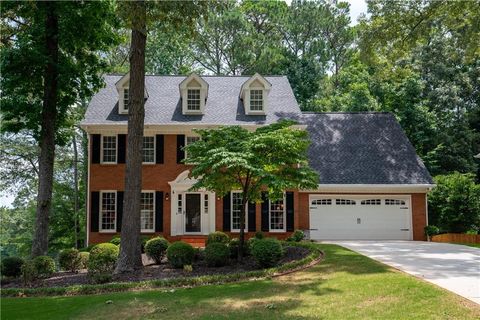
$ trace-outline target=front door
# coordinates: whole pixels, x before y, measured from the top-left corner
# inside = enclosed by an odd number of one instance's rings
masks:
[[[187,193],[185,196],[185,233],[197,233],[201,232],[201,195],[193,193]]]

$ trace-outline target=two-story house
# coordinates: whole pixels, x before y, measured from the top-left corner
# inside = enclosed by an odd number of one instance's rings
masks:
[[[306,230],[311,239],[388,239],[423,240],[427,216],[426,194],[432,186],[432,179],[393,115],[386,113],[301,113],[287,78],[283,76],[201,76],[193,74],[189,76],[146,76],[145,107],[145,127],[143,145],[143,182],[141,218],[142,235],[160,234],[173,241],[186,237],[203,237],[216,230],[225,231],[233,236],[239,232],[239,206],[242,194],[235,190],[223,197],[207,191],[190,191],[193,181],[189,177],[189,166],[181,162],[187,156],[183,147],[199,138],[191,131],[195,128],[214,128],[219,126],[238,125],[254,130],[259,127],[285,118],[294,119],[307,129],[312,142],[309,151],[310,166],[319,173],[318,189],[304,191],[286,190],[283,200],[272,202],[267,200],[247,207],[247,228],[249,237],[257,230],[283,238],[296,229]],[[106,242],[120,232],[123,209],[123,197],[126,154],[129,74],[105,76],[106,86],[93,97],[81,126],[88,134],[89,147],[87,236],[89,243]]]

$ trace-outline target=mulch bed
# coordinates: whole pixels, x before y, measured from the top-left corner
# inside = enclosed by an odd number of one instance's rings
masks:
[[[145,265],[143,269],[133,273],[114,275],[113,282],[128,282],[149,280],[173,278],[213,275],[236,273],[262,269],[256,263],[253,257],[247,256],[240,261],[232,260],[228,266],[220,267],[208,267],[202,259],[197,259],[192,263],[193,272],[186,272],[181,269],[175,269],[170,266],[167,261],[163,261],[160,265],[149,264]],[[29,286],[30,288],[47,287],[62,287],[74,285],[90,284],[91,282],[87,275],[86,270],[82,270],[78,273],[64,272],[57,272],[52,277],[45,279],[36,281]],[[284,248],[284,255],[279,263],[280,265],[305,258],[310,252],[308,249],[300,247],[287,247]],[[23,286],[21,279],[14,279],[14,280],[2,282],[2,288],[22,288]],[[148,259],[144,258],[144,264],[148,264]]]

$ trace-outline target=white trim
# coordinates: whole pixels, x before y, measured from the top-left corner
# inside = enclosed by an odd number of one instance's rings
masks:
[[[150,134],[146,135],[143,135],[142,140],[142,165],[149,165],[156,164],[156,135],[154,134]],[[153,162],[143,162],[143,139],[146,137],[153,137]]]
[[[240,228],[236,229],[233,228],[233,193],[238,193],[243,194],[243,192],[239,190],[233,190],[231,191],[230,192],[230,224],[231,228],[230,232],[235,233],[240,233]],[[245,208],[244,207],[245,213],[245,225],[244,232],[248,232],[248,202]]]
[[[116,233],[117,231],[117,221],[118,197],[117,190],[100,190],[99,193],[99,233]],[[109,229],[103,230],[102,227],[102,205],[103,193],[114,193],[115,195],[115,216],[114,225],[115,223],[114,229]]]
[[[243,101],[244,109],[246,115],[265,115],[267,111],[268,107],[268,96],[272,86],[264,77],[257,73],[256,73],[246,81],[242,85],[240,93],[240,97]],[[251,110],[250,103],[250,90],[262,90],[262,110]],[[261,87],[257,85],[258,86],[251,86],[251,84],[256,81],[259,81],[262,85]]]
[[[86,221],[87,224],[86,229],[86,244],[88,247],[89,243],[89,234],[91,231],[90,221],[91,209],[91,205],[90,200],[91,202],[90,192],[91,194],[90,187],[90,183],[91,177],[90,179],[91,172],[90,168],[91,162],[91,152],[92,148],[91,143],[90,134],[87,134],[87,143],[88,149],[87,156],[88,160],[87,169],[87,206],[86,210],[87,214]]]
[[[384,193],[389,192],[393,193],[397,192],[402,193],[425,193],[430,191],[437,185],[433,184],[319,184],[317,189],[313,190],[299,190],[299,192],[304,193],[321,193],[325,192],[340,193],[350,192],[357,193]]]
[[[202,219],[203,214],[204,210],[203,203],[203,197],[204,193],[199,191],[194,191],[192,192],[187,192],[183,193],[183,204],[182,202],[183,209],[182,207],[184,217],[186,216],[187,208],[187,195],[192,194],[198,194],[199,196],[199,205],[200,213],[199,211],[200,217],[200,231],[192,232],[187,232],[186,229],[186,222],[184,218],[183,227],[183,234],[188,235],[200,235],[204,233]]]
[[[182,113],[185,115],[202,115],[204,112],[206,102],[208,95],[208,84],[203,78],[196,74],[192,73],[181,82],[179,86],[180,91],[180,95],[182,102]],[[188,89],[195,89],[200,90],[200,110],[189,110],[187,105],[188,97]],[[195,81],[199,83],[201,87],[195,86],[189,86],[191,81]]]
[[[141,190],[141,193],[153,193],[153,229],[141,229],[141,233],[150,233],[155,232],[156,208],[156,191],[154,190]]]
[[[276,233],[282,233],[286,232],[286,194],[284,191],[283,196],[283,222],[284,228],[282,229],[271,229],[271,201],[272,200],[268,199],[268,208],[269,218],[268,222],[269,232]]]
[[[125,101],[124,103],[125,95],[125,90],[128,90],[129,92],[129,87],[127,86],[123,86],[119,91],[119,99],[118,103],[119,109],[119,114],[128,114],[128,109],[125,108]],[[130,91],[128,94],[129,98],[130,96]]]
[[[100,155],[101,159],[100,160],[100,164],[117,164],[118,162],[118,135],[116,134],[111,134],[109,135],[101,135],[101,142]],[[104,137],[115,137],[115,162],[106,162],[103,160],[104,156],[104,145],[103,147],[104,141]]]

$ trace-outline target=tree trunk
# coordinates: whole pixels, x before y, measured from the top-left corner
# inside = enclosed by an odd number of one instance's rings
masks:
[[[46,55],[48,59],[44,71],[44,95],[41,116],[40,146],[39,169],[39,181],[37,197],[36,220],[31,255],[33,257],[46,254],[48,250],[48,232],[49,214],[51,207],[55,150],[55,131],[57,112],[56,106],[57,102],[58,64],[58,54],[59,50],[58,43],[58,17],[56,11],[56,4],[52,2],[44,2],[38,4],[40,9],[45,11],[45,43]]]
[[[79,203],[78,194],[79,193],[78,188],[78,154],[76,138],[76,130],[74,127],[74,130],[72,140],[74,155],[73,167],[74,175],[74,236],[75,248],[79,249],[78,248],[78,207]]]
[[[131,5],[132,29],[130,56],[130,82],[129,89],[130,95],[128,124],[127,151],[125,181],[124,208],[122,223],[120,252],[115,273],[130,272],[142,267],[140,236],[140,209],[142,174],[142,150],[144,123],[145,61],[146,33],[146,6],[144,1],[136,1]]]
[[[242,193],[242,201],[240,215],[240,224],[239,243],[238,258],[240,259],[244,256],[245,248],[245,231],[244,233],[245,227],[245,217],[248,200],[243,196],[247,193],[244,193],[246,192]]]

